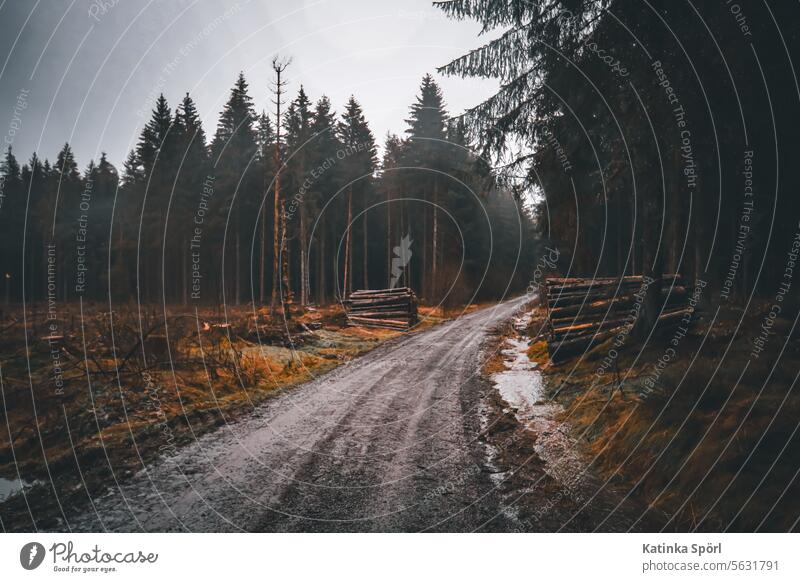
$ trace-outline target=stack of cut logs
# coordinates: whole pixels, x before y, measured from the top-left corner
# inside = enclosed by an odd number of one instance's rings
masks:
[[[413,291],[409,288],[392,288],[379,290],[358,290],[351,293],[346,303],[348,321],[350,325],[365,327],[384,328],[405,331],[417,322],[417,299]]]
[[[547,307],[548,339],[549,354],[554,361],[562,361],[572,356],[578,355],[592,347],[622,332],[629,333],[635,321],[638,307],[642,306],[646,290],[642,276],[626,276],[624,277],[587,279],[573,278],[548,278],[542,288],[542,303]],[[685,318],[691,318],[693,312],[688,303],[689,295],[680,274],[669,274],[662,277],[662,307],[657,325],[660,330],[676,326]]]

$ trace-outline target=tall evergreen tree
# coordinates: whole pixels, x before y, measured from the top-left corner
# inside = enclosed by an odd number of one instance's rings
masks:
[[[384,146],[379,185],[386,207],[385,229],[386,233],[385,254],[385,262],[384,266],[386,286],[391,287],[392,283],[399,284],[400,280],[394,280],[391,267],[394,256],[393,248],[400,244],[406,234],[407,220],[405,213],[406,202],[397,200],[402,197],[403,177],[400,167],[404,156],[404,149],[407,144],[395,134],[387,133]],[[407,278],[404,282],[405,286],[411,286]]]
[[[221,114],[215,135],[211,145],[213,171],[215,176],[214,188],[217,204],[223,205],[216,214],[220,218],[212,223],[217,236],[221,238],[220,247],[225,249],[220,267],[225,266],[224,271],[220,270],[221,282],[226,285],[225,296],[236,302],[241,301],[242,291],[246,286],[245,276],[249,271],[242,268],[243,244],[244,233],[254,232],[257,209],[258,194],[261,190],[263,179],[259,174],[258,158],[259,154],[256,127],[256,115],[244,75],[240,73],[232,89],[228,100]]]
[[[193,215],[201,197],[204,183],[209,176],[209,164],[205,133],[195,103],[187,92],[175,114],[174,124],[177,173],[171,197],[170,212],[171,219],[168,229],[173,240],[180,241],[178,246],[171,248],[165,259],[171,263],[171,269],[180,274],[173,278],[174,283],[172,293],[179,296],[184,304],[188,302],[190,291],[189,283],[192,273],[191,255],[192,251],[190,242],[194,232]]]
[[[364,287],[368,289],[368,217],[366,210],[369,204],[368,196],[372,194],[373,175],[377,167],[377,151],[374,138],[359,104],[352,95],[346,105],[338,126],[339,138],[342,144],[342,171],[347,193],[347,219],[345,237],[343,280],[343,291],[346,296],[353,288],[353,235],[354,227],[353,218],[354,214],[353,203],[354,194],[358,197],[359,205],[361,209],[362,259],[361,273]]]
[[[341,182],[340,168],[335,161],[342,146],[336,132],[336,116],[329,98],[323,95],[316,103],[311,125],[312,141],[309,148],[309,165],[313,173],[308,196],[308,206],[315,225],[309,243],[312,253],[315,258],[315,283],[317,302],[321,304],[327,301],[330,296],[329,283],[337,271],[328,259],[337,224],[335,218],[344,207],[339,199],[334,199]]]
[[[158,98],[150,119],[143,129],[137,147],[137,156],[143,167],[148,180],[152,181],[157,162],[161,163],[159,169],[165,168],[170,160],[164,160],[162,154],[172,154],[170,150],[174,140],[175,134],[171,132],[173,124],[172,112],[165,97],[162,92]]]
[[[268,244],[268,233],[272,231],[273,215],[269,212],[272,189],[276,170],[274,153],[276,146],[276,135],[272,124],[266,112],[262,111],[258,119],[257,130],[257,138],[258,156],[263,185],[261,192],[260,214],[258,264],[258,271],[259,285],[258,296],[262,305],[267,299],[267,291],[269,287],[267,277],[271,272],[268,267],[272,264],[271,250]]]
[[[163,249],[167,248],[164,236],[166,225],[165,218],[168,212],[178,167],[178,161],[176,145],[177,135],[174,117],[165,97],[162,93],[157,99],[151,117],[144,126],[137,145],[136,154],[143,173],[143,187],[136,191],[136,200],[140,201],[139,214],[139,223],[136,229],[139,262],[137,266],[138,294],[144,300],[154,300],[166,294],[167,290],[163,287],[167,282],[162,275],[166,270],[166,265],[162,264]]]
[[[0,164],[0,264],[0,280],[2,284],[3,301],[7,303],[18,299],[21,295],[20,285],[22,280],[22,251],[21,246],[25,209],[22,186],[21,169],[10,145],[8,147]]]
[[[240,167],[246,165],[256,149],[255,121],[256,117],[252,99],[248,92],[249,87],[242,72],[240,72],[220,117],[215,135],[211,145],[212,155],[215,166],[219,164],[220,157],[226,155],[228,159],[236,161]],[[225,154],[226,149],[230,149],[232,153]],[[243,160],[238,157],[245,156]]]
[[[298,249],[300,266],[299,273],[300,305],[306,306],[310,293],[310,281],[308,271],[308,241],[307,222],[309,205],[306,183],[309,167],[312,114],[310,101],[301,84],[297,97],[289,105],[284,123],[287,159],[286,164],[286,175],[289,187],[287,191],[291,193],[287,214],[287,228],[295,230],[295,237],[299,242]]]
[[[60,182],[65,185],[69,183],[75,184],[79,183],[81,177],[76,160],[69,144],[66,142],[59,152],[54,170],[58,174]]]
[[[446,145],[446,129],[448,116],[444,108],[444,99],[441,91],[431,75],[427,74],[423,78],[418,96],[410,111],[410,116],[406,121],[409,127],[406,131],[409,141],[406,156],[406,165],[423,168],[414,172],[418,195],[425,202],[422,209],[421,237],[423,252],[420,277],[422,294],[430,299],[438,292],[439,246],[440,233],[439,224],[439,197],[443,184],[442,174],[447,174],[445,154],[449,149]]]

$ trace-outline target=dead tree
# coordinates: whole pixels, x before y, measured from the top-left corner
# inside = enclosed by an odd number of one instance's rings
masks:
[[[285,289],[281,291],[283,283],[281,257],[282,243],[285,239],[285,228],[286,228],[281,191],[282,155],[281,146],[281,112],[282,98],[286,82],[282,77],[283,72],[291,63],[291,59],[275,56],[272,61],[272,67],[276,75],[276,78],[271,89],[275,97],[272,101],[276,108],[276,136],[274,157],[275,165],[274,192],[273,199],[274,203],[273,212],[274,217],[273,234],[273,280],[270,312],[272,317],[276,317],[279,300],[283,306]]]

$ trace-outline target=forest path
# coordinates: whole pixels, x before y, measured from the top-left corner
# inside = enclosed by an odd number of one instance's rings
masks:
[[[412,334],[394,340],[320,378],[279,395],[242,420],[224,426],[132,477],[119,489],[97,498],[87,512],[69,519],[70,529],[95,531],[239,531],[503,531],[519,529],[491,480],[479,442],[481,405],[488,383],[479,376],[484,344],[489,332],[518,313],[531,298],[522,297],[466,315],[421,333]]]
[[[315,380],[289,390],[263,405],[245,419],[226,425],[140,472],[121,487],[97,498],[85,514],[68,519],[73,530],[150,531],[188,530],[193,531],[415,531],[425,529],[467,531],[477,529],[497,514],[496,500],[492,501],[491,484],[481,466],[474,440],[477,435],[476,386],[484,382],[478,374],[481,360],[479,353],[489,330],[512,317],[530,298],[520,298],[472,313],[429,330],[393,340]]]

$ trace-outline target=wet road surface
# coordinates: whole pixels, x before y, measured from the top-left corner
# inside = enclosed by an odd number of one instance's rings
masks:
[[[312,382],[291,389],[268,402],[244,420],[228,424],[134,476],[119,489],[98,497],[83,514],[68,518],[72,530],[151,531],[462,531],[511,529],[483,464],[475,441],[478,431],[478,393],[487,383],[478,376],[481,360],[480,352],[488,332],[517,313],[527,299],[521,298],[473,313],[420,333],[394,340]]]

